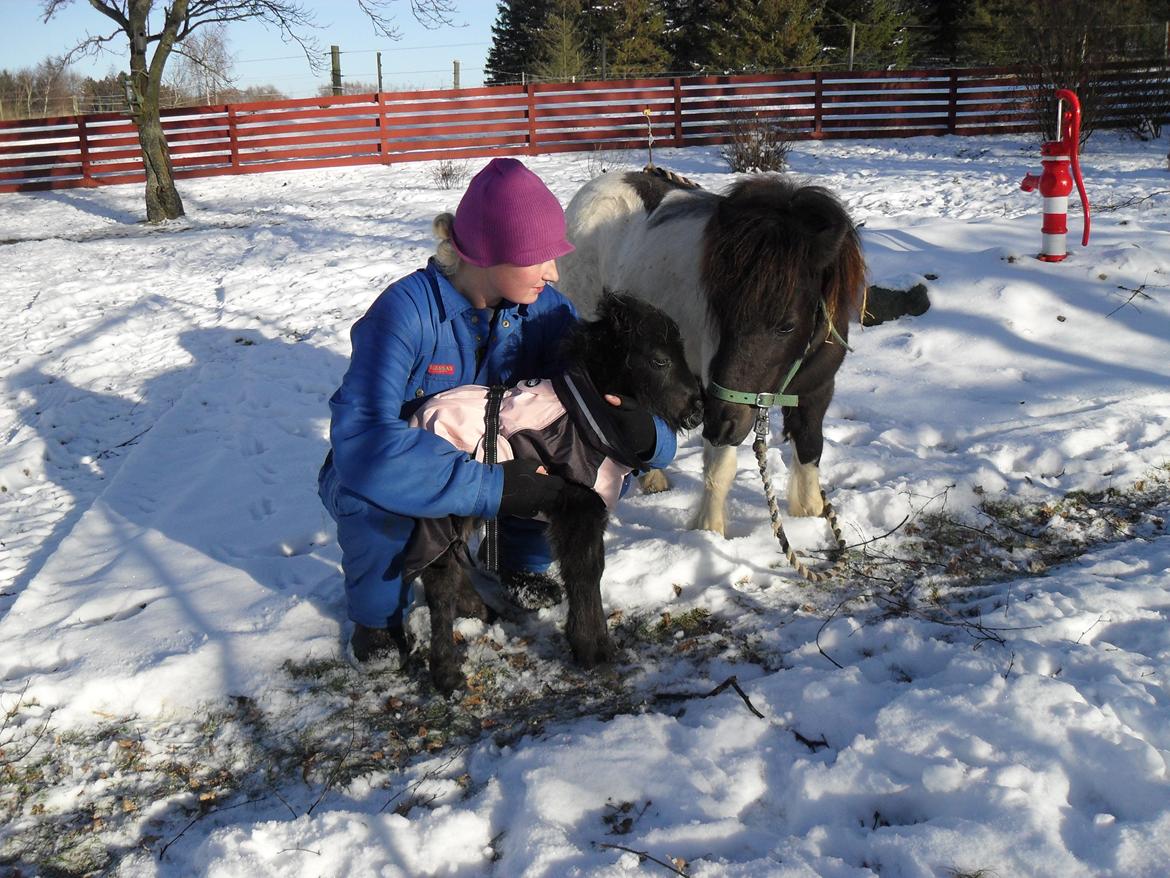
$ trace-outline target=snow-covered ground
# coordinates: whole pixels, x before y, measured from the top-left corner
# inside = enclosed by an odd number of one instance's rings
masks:
[[[848,579],[814,589],[782,565],[747,446],[729,508],[729,539],[684,529],[701,487],[699,437],[681,443],[671,493],[626,498],[610,526],[603,594],[623,650],[619,666],[589,675],[573,669],[558,633],[563,607],[515,624],[461,623],[472,690],[450,706],[431,692],[416,668],[355,670],[340,660],[348,634],[332,529],[315,496],[315,473],[326,451],[327,400],[346,366],[349,327],[385,285],[426,261],[432,215],[455,206],[460,192],[436,187],[429,163],[183,182],[188,219],[159,229],[142,226],[140,186],[0,196],[0,709],[0,871],[48,875],[48,866],[138,876],[694,875],[699,876],[1163,876],[1170,861],[1170,541],[1164,531],[1170,438],[1170,195],[1165,144],[1096,133],[1081,161],[1095,210],[1091,246],[1079,248],[1080,212],[1070,215],[1072,257],[1062,265],[1038,262],[1041,198],[1017,188],[1025,170],[1039,171],[1036,144],[1016,138],[797,143],[791,169],[839,193],[862,228],[872,283],[904,288],[925,281],[933,304],[926,314],[856,331],[827,420],[823,476],[852,549]],[[597,170],[597,156],[567,155],[527,159],[564,202]],[[717,190],[733,180],[716,150],[657,151],[655,161]],[[826,545],[824,522],[797,519],[786,526],[802,552]],[[640,167],[643,153],[607,155],[614,167]]]

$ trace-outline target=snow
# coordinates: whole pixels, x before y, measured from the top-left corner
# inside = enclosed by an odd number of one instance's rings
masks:
[[[430,219],[460,197],[433,184],[429,163],[185,181],[187,219],[158,228],[143,226],[137,185],[0,198],[0,435],[0,708],[0,769],[36,780],[32,792],[0,791],[0,862],[34,875],[54,864],[126,875],[593,875],[796,876],[1163,875],[1170,852],[1170,594],[1165,482],[1170,454],[1170,204],[1164,144],[1097,132],[1081,161],[1094,212],[1091,245],[1079,247],[1080,212],[1070,215],[1070,259],[1057,265],[1039,262],[1041,199],[1017,189],[1022,174],[1039,166],[1035,143],[1011,137],[796,143],[791,170],[840,194],[861,228],[872,283],[901,288],[926,282],[932,305],[925,314],[855,331],[827,421],[822,475],[849,542],[866,545],[849,578],[814,589],[782,565],[748,447],[728,507],[728,539],[685,529],[702,487],[699,436],[682,440],[670,493],[626,497],[610,525],[603,595],[623,652],[617,668],[578,672],[559,634],[564,608],[505,623],[461,622],[473,690],[446,706],[414,667],[355,669],[340,661],[348,635],[333,528],[315,496],[315,476],[326,449],[327,401],[347,364],[349,327],[387,283],[423,264],[430,251]],[[916,568],[937,520],[986,538],[994,503],[1045,510],[1012,549],[956,540]],[[733,180],[714,149],[658,150],[655,161],[718,190]],[[526,158],[564,202],[597,170],[597,155]],[[823,521],[787,520],[792,544],[812,559],[828,538]],[[614,167],[640,167],[643,154],[602,155]],[[703,697],[734,674],[741,689]],[[771,451],[775,483],[783,484],[783,456]],[[359,729],[358,705],[381,723]],[[1112,490],[1081,507],[1068,498]],[[295,670],[322,661],[319,680]]]

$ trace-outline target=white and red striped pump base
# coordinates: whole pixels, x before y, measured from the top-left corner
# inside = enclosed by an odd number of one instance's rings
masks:
[[[1038,257],[1041,261],[1058,262],[1067,258],[1067,220],[1068,196],[1043,197],[1042,249]]]

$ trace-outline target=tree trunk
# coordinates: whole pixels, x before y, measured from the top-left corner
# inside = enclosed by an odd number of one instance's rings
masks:
[[[148,97],[140,112],[135,114],[135,119],[146,176],[145,198],[148,222],[155,223],[185,216],[183,204],[174,182],[173,171],[159,113],[158,98],[156,93],[151,101]]]
[[[151,4],[150,0],[132,0],[128,12],[130,47],[130,78],[134,99],[132,108],[133,120],[137,129],[146,178],[145,198],[148,222],[156,223],[184,216],[183,204],[175,185],[168,147],[161,124],[160,105],[162,72],[174,42],[179,19],[187,7],[185,2],[176,2],[168,12],[167,21],[149,64],[146,57],[147,39],[147,17]]]

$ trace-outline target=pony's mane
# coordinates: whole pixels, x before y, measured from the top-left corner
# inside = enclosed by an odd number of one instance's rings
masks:
[[[865,288],[865,264],[858,235],[846,209],[832,193],[819,186],[803,186],[782,176],[748,178],[737,183],[720,199],[705,230],[705,249],[702,260],[703,284],[707,292],[709,315],[718,324],[725,321],[756,324],[778,322],[794,307],[815,307],[817,303],[794,301],[802,294],[801,279],[811,265],[823,265],[820,291],[831,321],[840,313],[858,315]]]

